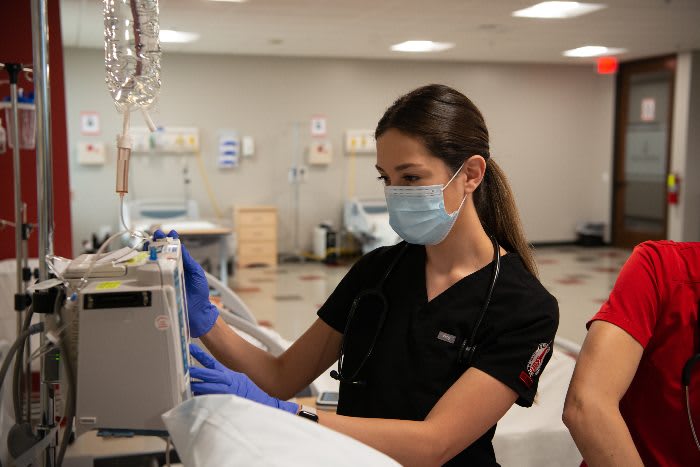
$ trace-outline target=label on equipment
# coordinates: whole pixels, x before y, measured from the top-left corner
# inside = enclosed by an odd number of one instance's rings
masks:
[[[106,282],[102,282],[96,285],[96,290],[104,290],[115,289],[119,287],[122,283],[121,281],[108,281]]]
[[[168,316],[166,315],[158,315],[155,319],[154,323],[156,328],[157,329],[161,331],[167,330],[170,326],[170,320]]]

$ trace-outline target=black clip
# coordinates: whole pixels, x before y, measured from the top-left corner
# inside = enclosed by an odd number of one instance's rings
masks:
[[[34,313],[47,314],[52,314],[54,311],[56,301],[59,291],[59,287],[53,287],[46,290],[39,290],[34,292],[32,299]]]
[[[469,340],[465,338],[462,343],[460,347],[459,358],[459,363],[468,367],[471,365],[471,361],[476,350],[477,346],[475,345],[469,345]]]
[[[14,307],[15,311],[20,312],[24,311],[32,302],[32,300],[29,295],[25,293],[23,294],[16,293],[14,296]]]

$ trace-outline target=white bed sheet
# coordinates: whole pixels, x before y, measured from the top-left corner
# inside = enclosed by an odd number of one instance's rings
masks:
[[[540,380],[536,400],[532,407],[524,408],[514,405],[499,422],[493,442],[498,462],[504,466],[533,467],[576,467],[580,465],[582,458],[575,444],[561,418],[567,389],[575,366],[575,359],[558,349],[555,344],[553,355]]]
[[[182,461],[187,467],[210,466],[297,466],[312,467],[316,466],[353,467],[359,466],[394,467],[399,465],[389,457],[349,437],[297,416],[234,396],[225,395],[198,396],[187,401],[162,416]]]

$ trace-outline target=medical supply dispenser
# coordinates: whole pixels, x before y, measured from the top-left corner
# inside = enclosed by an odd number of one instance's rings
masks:
[[[374,131],[370,129],[363,130],[361,129],[349,129],[345,131],[344,145],[345,153],[346,155],[357,154],[376,154],[376,141],[374,137]]]
[[[199,129],[195,127],[158,127],[156,131],[152,132],[147,127],[131,127],[132,147],[133,154],[196,154],[200,148],[200,140]]]

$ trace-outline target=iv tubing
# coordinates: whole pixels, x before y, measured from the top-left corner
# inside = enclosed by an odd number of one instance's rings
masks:
[[[133,230],[125,230],[117,233],[108,238],[100,247],[95,254],[93,260],[91,261],[87,271],[80,280],[79,284],[75,290],[71,290],[71,292],[80,292],[87,284],[87,280],[98,261],[100,256],[105,250],[109,244],[126,233],[133,237],[140,237],[140,240],[135,245],[131,247],[131,250],[137,250],[144,241],[148,239],[148,236],[141,232]],[[118,262],[121,257],[114,260]]]
[[[124,198],[123,194],[120,194],[120,222],[123,229],[131,232],[131,231],[126,224],[124,216]]]
[[[118,136],[117,141],[118,153],[117,162],[116,185],[116,192],[122,196],[128,192],[128,183],[129,161],[131,150],[131,142],[129,133],[130,115],[130,110],[125,109],[124,113],[122,134]]]
[[[148,112],[145,108],[141,107],[141,111],[146,124],[151,132],[156,132],[157,128],[155,124],[151,118]]]

